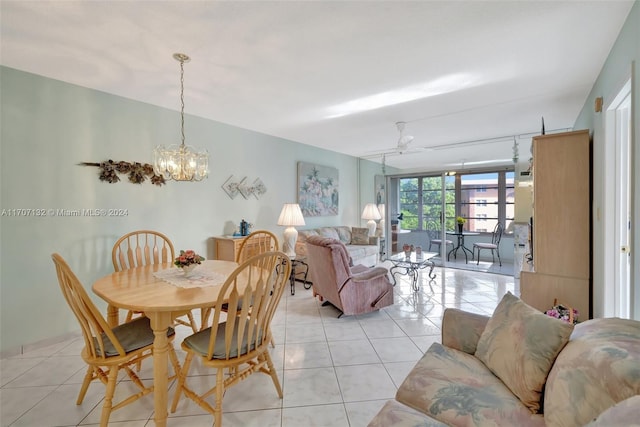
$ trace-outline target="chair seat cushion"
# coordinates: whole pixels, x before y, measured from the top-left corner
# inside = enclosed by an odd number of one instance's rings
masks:
[[[489,243],[474,243],[474,246],[479,248],[488,249],[497,249],[497,245]]]
[[[143,316],[132,321],[117,326],[112,329],[114,334],[124,349],[126,353],[145,347],[152,344],[154,340],[154,333],[150,326],[150,318]],[[104,342],[105,356],[110,357],[120,355],[108,337],[103,332],[102,337]],[[168,327],[167,336],[169,337],[175,334],[174,328]],[[96,339],[94,338],[96,345],[96,351],[98,355],[102,355]]]
[[[442,239],[431,239],[431,243],[436,244],[440,244],[442,243]],[[445,240],[445,244],[448,245],[453,245],[453,241],[449,240]]]
[[[185,338],[182,343],[205,358],[208,354],[208,349],[212,326]],[[227,355],[225,352],[225,329],[228,322],[222,322],[217,325],[216,342],[215,341],[213,359],[226,359]],[[233,358],[247,353],[249,349],[247,342],[247,335],[243,338],[240,350],[238,353],[237,338],[237,334],[240,317],[235,317],[234,334],[231,340],[231,348],[228,357]],[[262,334],[259,333],[257,341],[259,345],[262,341]],[[255,350],[255,342],[252,341],[250,350]]]

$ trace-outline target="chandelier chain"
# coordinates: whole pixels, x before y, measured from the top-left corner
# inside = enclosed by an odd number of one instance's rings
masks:
[[[181,128],[182,144],[184,147],[185,143],[184,120],[184,60],[180,60],[181,74],[180,83],[181,81],[181,91],[180,95],[181,107]]]
[[[184,63],[191,61],[188,55],[181,53],[175,53],[172,57],[180,63],[180,97],[181,143],[172,145],[166,147],[163,145],[158,145],[154,151],[154,161],[153,168],[155,173],[162,176],[165,180],[186,181],[200,181],[208,176],[209,171],[208,168],[209,156],[206,148],[198,151],[185,144],[184,90]]]

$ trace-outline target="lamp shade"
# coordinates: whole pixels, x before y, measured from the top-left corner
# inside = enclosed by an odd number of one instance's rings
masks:
[[[298,204],[292,203],[294,204],[284,204],[277,223],[279,225],[287,227],[283,234],[284,239],[283,246],[283,250],[289,258],[294,258],[296,255],[295,249],[298,233],[294,226],[301,226],[305,225],[304,217]]]
[[[305,221],[300,208],[298,204],[294,203],[290,204],[284,204],[279,217],[277,224],[283,226],[301,226],[305,225]]]
[[[366,204],[362,214],[362,219],[369,220],[378,220],[382,218],[379,211],[377,207],[374,203],[368,203],[370,204]]]
[[[362,214],[362,219],[368,220],[367,226],[369,231],[368,235],[371,237],[375,235],[375,231],[377,227],[376,221],[382,218],[379,211],[377,207],[374,203],[366,204]]]

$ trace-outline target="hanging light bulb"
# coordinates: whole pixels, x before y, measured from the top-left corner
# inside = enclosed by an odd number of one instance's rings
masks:
[[[209,156],[207,150],[196,151],[192,146],[185,145],[184,118],[184,63],[191,61],[188,55],[180,53],[174,53],[173,58],[180,62],[181,76],[180,82],[181,86],[180,100],[181,102],[181,145],[174,144],[167,147],[160,145],[154,150],[154,159],[153,164],[155,173],[162,176],[167,180],[184,181],[200,181],[208,176],[208,160]]]

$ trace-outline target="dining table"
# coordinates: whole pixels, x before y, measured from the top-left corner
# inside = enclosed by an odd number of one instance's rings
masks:
[[[446,231],[447,235],[457,236],[457,244],[448,252],[447,257],[447,262],[450,258],[451,254],[453,254],[455,259],[457,259],[457,253],[460,248],[465,257],[465,263],[469,263],[468,262],[467,252],[471,255],[471,259],[474,260],[474,253],[464,245],[465,236],[477,236],[481,233],[478,232],[462,231]]]
[[[221,288],[225,281],[238,266],[237,262],[220,260],[205,260],[188,277],[170,262],[136,267],[113,273],[99,279],[92,286],[93,292],[108,303],[107,318],[109,325],[113,327],[119,325],[119,309],[142,311],[149,319],[154,333],[153,350],[154,413],[155,426],[166,426],[168,414],[168,363],[169,341],[167,337],[167,329],[173,325],[174,318],[186,311],[198,308],[209,309],[215,305]]]

